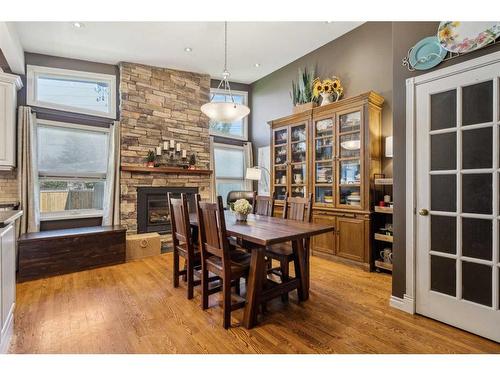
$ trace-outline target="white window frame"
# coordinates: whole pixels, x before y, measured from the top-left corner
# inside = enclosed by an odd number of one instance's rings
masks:
[[[113,75],[87,72],[31,65],[27,65],[27,105],[53,109],[95,116],[116,119],[116,77]],[[38,100],[37,95],[37,80],[39,76],[46,77],[61,78],[89,82],[99,82],[106,83],[109,87],[110,92],[108,106],[108,112],[89,110],[67,105],[57,104]]]
[[[215,150],[216,148],[221,149],[234,149],[241,150],[243,154],[243,177],[240,179],[225,177],[218,178],[216,172],[217,166],[215,162],[214,170],[214,174],[215,184],[214,188],[216,195],[218,194],[217,190],[217,181],[221,181],[230,183],[234,182],[238,182],[242,181],[245,189],[248,187],[248,180],[245,178],[247,165],[248,164],[244,146],[234,145],[223,143],[213,143],[214,161],[215,161]],[[224,204],[226,204],[226,197],[223,197]]]
[[[47,180],[57,180],[66,181],[70,180],[77,181],[95,182],[102,181],[105,183],[105,190],[108,183],[109,171],[108,165],[105,174],[97,173],[92,173],[72,174],[62,173],[52,174],[46,171],[39,171],[37,163],[38,181]],[[36,153],[38,153],[38,126],[45,126],[60,127],[68,129],[83,130],[104,133],[108,135],[108,159],[109,157],[109,149],[111,133],[109,128],[91,126],[55,121],[40,119],[36,120],[34,135],[35,136]],[[71,210],[40,213],[40,221],[50,221],[68,219],[103,217],[103,210],[91,209],[78,209],[76,210]],[[38,197],[40,197],[40,188],[38,183],[37,190]],[[40,198],[37,203],[40,204]],[[38,164],[38,156],[37,161]]]
[[[243,137],[238,136],[234,136],[219,132],[209,129],[209,134],[214,136],[244,141],[248,141],[248,115],[243,120]],[[244,97],[243,104],[248,106],[248,91],[241,91],[231,90],[231,94],[240,95]],[[222,89],[210,88],[210,99],[215,94],[227,94],[227,90]]]

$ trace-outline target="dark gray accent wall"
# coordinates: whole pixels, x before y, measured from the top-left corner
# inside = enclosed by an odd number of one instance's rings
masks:
[[[439,22],[394,22],[392,32],[393,47],[393,101],[394,145],[394,230],[393,259],[394,263],[393,282],[393,296],[402,297],[405,292],[406,274],[406,251],[405,245],[406,239],[405,212],[406,208],[405,201],[405,194],[406,190],[405,175],[406,151],[405,147],[406,135],[405,129],[406,123],[406,79],[429,72],[431,70],[411,72],[401,65],[401,60],[412,46],[421,39],[428,36],[436,35]],[[432,70],[436,70],[500,50],[500,44],[492,46],[464,55],[441,64]]]
[[[270,143],[270,130],[267,122],[273,119],[292,114],[292,102],[290,97],[291,81],[297,79],[298,69],[316,65],[316,75],[323,79],[336,74],[342,81],[345,88],[344,97],[351,97],[372,90],[377,92],[385,98],[383,113],[383,136],[392,135],[392,53],[391,49],[392,27],[391,22],[368,22],[263,78],[252,84],[252,111],[250,116],[252,124],[252,140],[255,150]],[[392,175],[392,159],[384,159],[384,170],[388,175]]]

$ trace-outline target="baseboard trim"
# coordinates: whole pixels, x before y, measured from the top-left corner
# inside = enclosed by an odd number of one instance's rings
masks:
[[[395,296],[391,296],[390,301],[390,306],[394,308],[398,309],[410,314],[415,314],[415,308],[414,299],[410,297],[405,294],[402,298]]]

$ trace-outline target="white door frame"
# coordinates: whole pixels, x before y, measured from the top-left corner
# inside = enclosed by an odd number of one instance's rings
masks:
[[[500,62],[500,52],[496,52],[473,59],[445,68],[437,70],[415,77],[410,78],[406,80],[406,247],[406,291],[402,299],[393,295],[390,302],[391,306],[414,315],[416,308],[416,247],[416,206],[417,188],[415,184],[416,164],[416,118],[415,95],[417,86],[432,81],[482,67]]]

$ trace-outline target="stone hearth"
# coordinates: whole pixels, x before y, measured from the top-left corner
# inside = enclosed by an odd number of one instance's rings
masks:
[[[121,162],[122,166],[143,166],[145,157],[148,151],[152,150],[162,142],[171,139],[181,142],[188,153],[196,153],[198,168],[209,168],[210,155],[209,144],[208,119],[201,113],[200,106],[209,100],[210,86],[210,77],[206,75],[129,63],[120,63],[120,84]],[[204,200],[210,198],[211,180],[210,175],[150,173],[127,171],[121,171],[121,204],[120,209],[122,225],[126,226],[129,233],[137,233],[137,187],[157,186],[172,187],[196,187]]]

